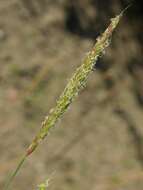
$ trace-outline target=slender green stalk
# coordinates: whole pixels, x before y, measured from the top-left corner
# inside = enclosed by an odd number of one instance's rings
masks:
[[[21,159],[17,166],[15,170],[9,177],[4,187],[4,189],[8,189],[11,182],[16,175],[19,170],[23,164],[26,159],[27,155],[24,155]]]
[[[122,16],[124,11],[123,12],[114,18],[111,19],[111,23],[110,24],[103,34],[97,38],[97,41],[93,48],[88,54],[85,58],[82,64],[75,72],[69,81],[62,94],[57,102],[55,108],[51,109],[48,116],[46,116],[45,120],[44,120],[38,133],[34,139],[33,140],[31,144],[26,151],[26,155],[24,157],[20,162],[8,181],[8,182],[3,190],[7,190],[13,179],[21,167],[23,163],[30,154],[37,148],[39,144],[48,134],[50,129],[54,127],[57,122],[68,108],[78,94],[80,90],[84,88],[87,81],[89,75],[92,71],[94,66],[95,65],[97,60],[103,53],[108,46],[109,46],[111,37],[114,30],[117,26]]]

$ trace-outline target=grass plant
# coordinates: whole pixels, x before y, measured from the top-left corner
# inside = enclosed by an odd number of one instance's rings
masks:
[[[59,98],[56,103],[56,106],[52,109],[51,109],[49,113],[45,118],[41,125],[41,127],[38,133],[35,137],[30,145],[27,149],[24,155],[20,161],[14,172],[11,175],[6,184],[4,188],[4,190],[8,190],[13,179],[25,161],[27,157],[31,155],[32,153],[44,139],[48,134],[50,129],[54,127],[58,121],[63,115],[67,110],[73,101],[78,95],[80,90],[82,90],[85,86],[86,85],[89,74],[92,72],[98,58],[104,54],[105,50],[110,44],[111,39],[113,31],[114,31],[118,24],[123,14],[123,13],[126,9],[123,11],[118,15],[114,18],[111,19],[111,22],[103,34],[97,38],[97,40],[94,46],[90,52],[87,55],[83,61],[80,67],[76,70],[71,78],[68,83],[63,92]],[[45,190],[42,186],[39,190]]]

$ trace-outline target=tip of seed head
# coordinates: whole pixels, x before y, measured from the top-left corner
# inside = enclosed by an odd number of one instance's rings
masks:
[[[130,3],[129,5],[122,10],[119,16],[123,16],[123,15],[133,4],[134,3]]]

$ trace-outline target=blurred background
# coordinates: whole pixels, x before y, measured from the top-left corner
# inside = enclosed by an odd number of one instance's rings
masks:
[[[143,190],[143,92],[143,35],[142,31],[143,27],[143,12],[142,1],[137,0],[129,9],[124,16],[112,38],[112,42],[105,55],[97,63],[94,72],[90,75],[87,86],[82,92],[56,127],[27,161],[13,182],[12,189],[19,190],[36,190],[38,184],[44,181],[48,178],[52,178],[50,184],[49,190],[124,190]],[[1,190],[8,175],[16,166],[19,159],[39,129],[41,123],[45,116],[55,103],[75,69],[79,66],[87,53],[92,47],[97,36],[101,34],[108,25],[111,18],[115,16],[131,2],[127,0],[105,0],[107,1],[96,0],[0,0],[0,187]]]

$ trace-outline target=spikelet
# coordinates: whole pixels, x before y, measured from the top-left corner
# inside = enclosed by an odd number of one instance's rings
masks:
[[[38,189],[36,190],[48,190],[49,184],[49,179],[47,180],[43,183],[42,182],[39,186],[38,184]]]

